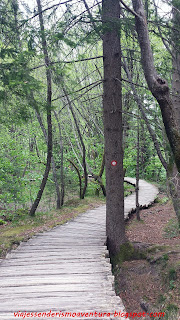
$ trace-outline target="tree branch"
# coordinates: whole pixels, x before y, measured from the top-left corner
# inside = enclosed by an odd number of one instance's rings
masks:
[[[103,56],[95,56],[97,57],[88,58],[80,59],[80,60],[64,61],[60,61],[50,62],[50,65],[59,64],[59,63],[68,64],[80,62],[92,60],[96,59],[103,58]],[[37,66],[30,69],[31,71],[45,66],[45,64],[44,64]]]
[[[127,10],[128,11],[135,16],[139,17],[138,16],[138,14],[133,10],[126,5],[123,0],[120,0],[120,3],[124,4],[123,5]]]

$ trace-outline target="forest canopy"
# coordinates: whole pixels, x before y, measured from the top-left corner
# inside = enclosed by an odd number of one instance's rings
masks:
[[[87,195],[106,196],[103,114],[103,87],[104,83],[103,60],[103,38],[105,33],[111,32],[111,25],[102,23],[102,3],[97,0],[38,1],[33,3],[15,0],[2,0],[0,6],[0,66],[1,70],[0,89],[0,140],[1,144],[0,165],[0,209],[28,208],[33,215],[43,194],[40,210],[55,207],[60,208],[66,200],[76,197],[83,198]],[[168,177],[171,190],[177,206],[179,195],[174,181],[174,175],[179,180],[179,175],[174,163],[178,163],[172,144],[175,140],[169,139],[166,127],[167,123],[155,93],[151,89],[143,63],[142,47],[138,29],[140,27],[138,5],[141,1],[121,1],[120,18],[113,23],[121,40],[121,78],[122,96],[123,160],[125,175],[135,177],[137,173],[137,155],[139,154],[138,168],[140,178],[156,182],[165,186]],[[165,79],[169,86],[169,94],[177,110],[179,102],[179,6],[178,1],[166,1],[144,0],[144,7],[155,70],[160,79]],[[180,116],[176,114],[177,128],[180,124]],[[32,206],[38,197],[38,201],[32,211]],[[168,117],[169,108],[165,117]]]

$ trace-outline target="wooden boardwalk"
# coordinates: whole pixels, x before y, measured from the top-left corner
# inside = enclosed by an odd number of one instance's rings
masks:
[[[143,180],[140,180],[139,183],[139,204],[141,208],[143,208],[147,207],[154,202],[155,199],[158,193],[159,192],[157,187]],[[136,210],[136,197],[135,193],[133,193],[125,199],[125,207],[124,211],[125,219],[127,219],[130,213]],[[133,178],[125,178],[124,180],[129,183],[135,186],[136,180]]]
[[[73,313],[63,318],[70,319],[114,319],[114,312],[124,312],[124,307],[120,298],[116,296],[114,289],[114,279],[112,275],[110,262],[107,249],[105,245],[106,240],[105,227],[105,205],[96,209],[90,210],[67,223],[51,230],[35,236],[27,242],[22,243],[18,248],[7,255],[6,259],[1,262],[0,267],[0,320],[4,320],[23,319],[58,319],[63,317],[63,312]],[[140,193],[141,205],[146,205],[153,200],[159,191],[152,186],[141,180],[140,185]],[[126,213],[134,207],[135,198],[130,196],[125,199]],[[20,314],[15,317],[13,312],[17,313],[20,311],[28,314]],[[105,313],[100,318],[95,313]],[[77,318],[79,312],[83,313]],[[115,319],[121,319],[121,317],[115,317]],[[88,316],[84,314],[89,312]],[[153,194],[151,198],[151,190]]]

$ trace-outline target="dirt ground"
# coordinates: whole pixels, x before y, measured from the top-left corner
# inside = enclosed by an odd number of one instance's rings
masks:
[[[160,194],[157,202],[147,209],[140,210],[141,221],[137,222],[135,215],[127,222],[126,229],[128,240],[145,255],[137,260],[133,258],[116,265],[114,270],[116,291],[120,296],[128,313],[133,312],[139,313],[145,311],[146,313],[165,312],[163,319],[174,320],[179,320],[178,310],[180,306],[180,237],[178,231],[177,219],[171,203],[166,201],[166,195]],[[147,315],[145,319],[152,319]]]

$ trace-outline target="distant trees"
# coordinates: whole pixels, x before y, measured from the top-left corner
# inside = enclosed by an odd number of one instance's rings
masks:
[[[174,165],[169,167],[170,157],[173,162],[166,137],[160,109],[156,101],[155,96],[160,103],[166,128],[173,147],[178,149],[176,141],[177,130],[172,129],[172,124],[178,122],[178,116],[174,117],[172,105],[179,105],[178,95],[178,60],[171,57],[178,57],[178,10],[172,19],[162,18],[150,3],[146,8],[147,12],[142,11],[142,2],[133,0],[134,7],[121,4],[121,11],[118,1],[104,0],[101,5],[97,1],[92,5],[88,0],[79,2],[69,1],[63,4],[47,1],[40,11],[37,6],[34,10],[26,6],[19,9],[19,0],[2,0],[0,6],[0,56],[1,60],[0,75],[0,123],[1,133],[0,200],[7,208],[12,202],[17,206],[32,206],[30,214],[34,214],[41,197],[43,189],[46,185],[42,199],[42,206],[48,198],[49,208],[55,203],[58,209],[68,199],[79,195],[79,185],[81,180],[81,197],[94,194],[107,195],[107,228],[108,242],[112,252],[117,252],[120,244],[125,241],[123,214],[123,160],[126,175],[136,176],[137,149],[137,138],[135,133],[139,122],[142,134],[139,144],[139,177],[165,183],[167,171],[172,193],[178,207],[179,197],[174,182],[179,175],[174,170]],[[173,69],[173,97],[167,87],[167,83],[162,81],[165,77],[170,84]],[[141,62],[140,42],[143,54],[148,48],[148,54],[143,56],[144,66]],[[149,36],[145,21],[145,15],[148,19],[149,26]],[[149,88],[146,84],[142,64],[149,83]],[[135,18],[139,37],[139,42],[135,28]],[[113,160],[117,162],[116,166],[110,165]],[[104,170],[104,161],[106,157],[106,170]],[[104,155],[104,137],[105,139],[105,158]],[[154,68],[148,69],[154,62]],[[153,96],[148,88],[155,92]],[[155,86],[151,82],[155,79]],[[169,118],[169,111],[173,113]]]

